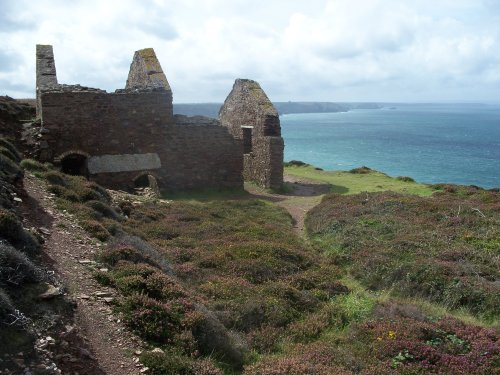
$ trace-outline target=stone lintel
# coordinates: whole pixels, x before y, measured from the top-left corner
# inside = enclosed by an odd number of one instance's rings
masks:
[[[144,154],[132,154],[110,155],[91,156],[88,160],[88,170],[90,174],[126,172],[148,170],[161,168],[161,162],[157,153],[148,153]]]

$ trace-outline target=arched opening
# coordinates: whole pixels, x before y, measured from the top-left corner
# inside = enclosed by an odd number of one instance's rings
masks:
[[[150,187],[150,183],[149,178],[150,175],[146,174],[142,174],[134,180],[134,184],[135,188],[145,188]]]
[[[71,153],[64,156],[61,160],[61,172],[72,175],[78,175],[87,177],[88,175],[87,162],[88,158],[84,155],[76,153]]]
[[[154,195],[159,196],[160,194],[158,183],[156,177],[148,173],[143,173],[136,177],[133,181],[135,190],[138,194],[142,194],[150,192]]]

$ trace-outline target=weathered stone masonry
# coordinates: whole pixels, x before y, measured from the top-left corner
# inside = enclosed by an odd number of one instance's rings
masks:
[[[243,188],[243,177],[266,187],[281,187],[283,180],[283,147],[278,114],[256,81],[237,80],[220,113],[220,121],[199,116],[189,117],[173,114],[172,91],[153,49],[145,49],[135,52],[125,87],[110,94],[103,90],[73,85],[58,84],[52,45],[37,45],[37,115],[42,121],[39,159],[60,165],[65,172],[84,175],[106,187],[122,189],[132,188],[137,181],[148,181],[163,191],[171,191],[218,188]]]
[[[251,80],[237,79],[231,92],[225,101],[220,111],[219,116],[222,125],[227,127],[234,137],[242,140],[244,147],[244,178],[267,188],[280,188],[283,183],[283,160],[284,142],[282,137],[278,113],[273,105],[257,82]]]
[[[216,121],[206,118],[192,118],[173,116],[172,107],[172,92],[153,50],[145,49],[135,53],[125,89],[110,93],[77,85],[58,85],[52,47],[37,45],[37,112],[42,122],[40,160],[69,165],[68,160],[79,161],[85,164],[78,167],[83,174],[107,187],[123,189],[132,188],[139,177],[146,174],[156,179],[160,190],[165,191],[218,188],[242,188],[242,144]]]

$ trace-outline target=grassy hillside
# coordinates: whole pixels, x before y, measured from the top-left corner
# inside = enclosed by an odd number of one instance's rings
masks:
[[[412,179],[403,176],[394,178],[380,172],[364,167],[358,168],[351,171],[327,171],[319,170],[311,165],[294,162],[285,165],[285,174],[292,176],[303,178],[324,183],[331,185],[331,191],[340,194],[357,194],[363,192],[369,192],[390,191],[426,196],[430,195],[435,191],[427,185],[414,182]]]
[[[498,312],[500,289],[497,283],[500,249],[500,193],[470,187],[441,186],[441,190],[429,198],[406,195],[390,192],[345,196],[331,194],[324,197],[322,203],[309,212],[306,223],[310,235],[332,260],[335,264],[342,264],[349,269],[350,273],[371,290],[391,290],[394,294],[406,296],[420,296],[439,303],[451,309],[463,308],[485,319],[498,319]]]
[[[24,165],[47,182],[60,207],[74,214],[88,231],[107,244],[97,260],[108,265],[109,272],[95,272],[101,283],[115,287],[123,296],[114,304],[127,325],[151,345],[141,356],[153,374],[330,374],[445,373],[486,374],[498,370],[498,332],[495,327],[497,316],[491,280],[497,276],[491,262],[495,254],[497,233],[498,193],[443,186],[438,189],[403,181],[395,181],[376,172],[343,175],[344,186],[352,195],[331,194],[308,216],[307,224],[313,241],[309,242],[294,235],[290,215],[274,204],[243,195],[231,195],[236,199],[196,199],[152,200],[124,194],[109,194],[100,187],[81,178],[62,174],[35,162],[25,161]],[[402,191],[420,192],[424,196],[438,190],[437,198],[384,193],[354,194],[355,189],[368,190],[374,179],[382,183],[394,183]],[[306,168],[293,168],[314,177],[323,173]]]

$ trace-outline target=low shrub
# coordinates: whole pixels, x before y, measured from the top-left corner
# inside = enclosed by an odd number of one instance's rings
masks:
[[[8,158],[15,163],[17,163],[21,160],[19,158],[8,149],[4,147],[0,146],[0,154]]]
[[[321,203],[310,211],[306,219],[306,226],[313,240],[328,254],[332,254],[332,262],[349,267],[351,273],[367,287],[376,290],[391,290],[393,294],[403,296],[419,296],[453,309],[467,308],[474,315],[491,320],[498,318],[498,285],[494,282],[497,278],[498,260],[494,253],[499,246],[500,230],[499,193],[467,186],[439,185],[439,190],[431,197],[421,197],[387,192],[342,196],[338,195],[332,200],[327,196]]]
[[[33,253],[39,249],[40,245],[35,237],[29,232],[25,230],[14,213],[1,208],[0,209],[0,238],[4,238],[14,246],[30,254]]]
[[[327,300],[336,295],[348,293],[349,289],[337,280],[341,277],[342,273],[335,265],[330,264],[319,267],[311,267],[310,269],[294,274],[287,278],[287,282],[291,285],[300,290],[304,290],[311,291],[314,295],[322,300]]]
[[[72,191],[69,189],[59,185],[51,185],[47,188],[48,192],[52,193],[56,196],[70,202],[79,202],[80,200],[77,194],[76,194]]]
[[[131,275],[113,279],[113,283],[123,295],[130,295],[136,293],[144,293],[146,290],[146,285],[144,277],[137,275]]]
[[[230,365],[235,369],[239,369],[242,367],[248,350],[244,338],[233,332],[229,332],[221,323],[213,313],[209,311],[201,305],[197,305],[192,325],[192,332],[198,344],[201,354],[213,356],[219,360]]]
[[[127,218],[131,214],[134,207],[131,202],[127,201],[122,201],[118,204],[119,206],[119,207],[125,216],[126,214]]]
[[[110,218],[99,216],[102,215],[94,210],[93,213],[98,220],[100,219],[100,221],[104,228],[114,237],[119,235],[123,233],[123,227],[120,223],[120,222]]]
[[[342,375],[351,374],[353,373],[335,364],[335,351],[328,345],[321,343],[306,345],[298,345],[292,349],[290,353],[285,356],[272,356],[266,357],[254,365],[249,366],[245,368],[245,375],[278,375],[282,374],[293,375],[302,375],[306,374],[311,375],[317,374],[334,375]]]
[[[280,347],[281,341],[285,336],[285,329],[281,327],[276,327],[269,325],[262,325],[257,329],[252,331],[247,334],[247,340],[249,344],[252,349],[264,354],[268,354],[279,351]]]
[[[165,301],[188,297],[187,293],[173,277],[164,274],[160,272],[156,272],[148,276],[145,281],[146,293],[152,298]]]
[[[438,373],[461,374],[479,374],[494,373],[497,365],[500,352],[498,344],[498,332],[494,329],[468,325],[451,318],[447,318],[431,321],[417,321],[413,319],[400,317],[392,320],[381,320],[366,322],[351,334],[372,350],[369,361],[374,364],[366,369],[368,373],[382,374],[394,371],[401,373]]]
[[[55,185],[66,187],[69,186],[69,183],[66,176],[63,173],[51,170],[42,174],[43,178],[49,182],[50,184]]]
[[[203,359],[198,359],[193,362],[192,367],[193,373],[197,375],[224,375],[224,372],[215,365],[214,361],[209,358],[201,358]]]
[[[81,222],[82,229],[83,228],[84,229],[90,234],[94,237],[102,241],[106,241],[110,236],[110,234],[108,230],[99,222],[95,220],[85,220]]]
[[[91,200],[84,203],[98,213],[103,217],[109,218],[113,220],[120,221],[122,220],[122,216],[114,209],[107,204],[101,201],[97,200]]]
[[[320,302],[319,300],[310,293],[303,291],[297,289],[287,283],[282,281],[265,284],[267,285],[262,286],[264,294],[271,297],[271,298],[281,300],[289,306],[286,310],[295,310],[298,312],[309,312],[316,309]]]
[[[138,237],[129,235],[124,233],[118,233],[110,242],[107,247],[99,256],[102,262],[112,265],[116,264],[120,260],[125,260],[136,263],[140,262],[149,264],[159,268],[159,269],[168,274],[173,274],[172,267],[162,252],[152,245]]]
[[[144,278],[156,272],[158,272],[156,268],[150,265],[142,263],[138,263],[136,264],[131,262],[125,261],[119,261],[116,265],[116,267],[112,270],[110,274],[116,279],[128,276],[138,275]]]
[[[3,180],[13,184],[20,180],[23,176],[23,172],[16,162],[15,162],[9,158],[2,154],[0,154],[0,178]]]
[[[161,352],[159,351],[155,352],[147,351],[142,353],[140,358],[143,365],[149,368],[148,373],[154,375],[196,375],[200,373],[195,372],[193,367],[194,363],[193,359],[181,354],[173,352]]]
[[[407,176],[399,176],[397,177],[396,178],[396,179],[404,182],[409,182],[413,183],[416,181],[412,178]]]
[[[42,281],[44,279],[44,275],[42,271],[30,261],[30,259],[23,253],[9,245],[0,241],[0,286],[9,287],[17,287],[25,283]]]
[[[296,160],[290,160],[292,161],[284,162],[284,166],[286,167],[295,166],[300,167],[309,166],[309,164],[302,161]]]
[[[332,326],[342,327],[342,312],[337,307],[332,304],[329,304],[320,310],[314,313],[308,315],[302,320],[294,322],[289,326],[288,331],[289,334],[295,342],[307,343],[319,338],[322,333],[327,329]]]
[[[150,369],[148,373],[155,375],[205,375],[222,375],[225,373],[214,365],[214,361],[208,358],[195,359],[179,353],[172,351],[163,352],[159,351],[154,352],[148,351],[150,352],[144,352],[141,356],[141,362]]]
[[[147,263],[146,258],[134,248],[128,245],[118,243],[108,244],[107,248],[98,255],[98,258],[100,262],[113,266],[117,263],[122,260],[127,261],[134,263],[140,263],[138,262]]]
[[[85,184],[88,189],[92,190],[98,194],[99,196],[99,200],[105,203],[109,204],[112,200],[111,196],[107,190],[101,186],[94,182],[90,181],[85,181]]]
[[[21,160],[21,155],[13,144],[2,137],[0,137],[0,147],[8,151],[11,156],[11,160],[12,160],[18,164]]]
[[[184,326],[184,320],[187,312],[194,310],[189,301],[180,299],[166,302],[161,302],[142,294],[134,294],[124,297],[120,302],[118,310],[123,313],[124,321],[129,327],[143,338],[154,342],[166,344],[171,343],[174,338],[175,334],[181,332]]]
[[[49,169],[46,165],[32,159],[25,159],[20,162],[20,166],[24,169],[33,172],[47,172]]]
[[[77,196],[79,201],[83,202],[94,201],[98,201],[104,198],[103,197],[97,190],[88,187],[88,185],[86,181],[84,181],[79,183],[74,183],[71,187],[71,191]]]
[[[365,166],[363,166],[349,170],[350,173],[355,174],[367,174],[372,172],[374,171],[370,168]]]
[[[221,301],[225,300],[242,301],[254,294],[255,294],[255,286],[247,280],[239,277],[212,276],[207,279],[206,282],[202,283],[198,288],[205,296],[211,299]]]

